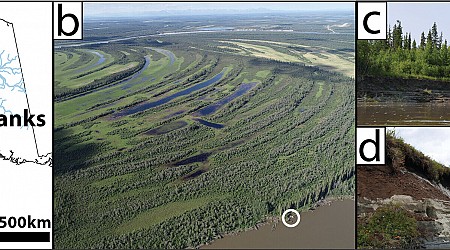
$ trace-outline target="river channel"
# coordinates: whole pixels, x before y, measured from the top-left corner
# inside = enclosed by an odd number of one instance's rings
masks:
[[[450,104],[445,102],[441,103],[416,103],[394,102],[366,103],[359,101],[357,108],[357,121],[358,125],[392,125],[390,126],[403,125],[413,126],[420,125],[450,125]]]
[[[333,249],[340,248],[354,249],[355,245],[355,201],[350,200],[340,200],[334,201],[329,205],[324,205],[319,207],[313,211],[308,211],[301,213],[301,220],[298,226],[293,228],[289,228],[285,226],[280,222],[275,222],[267,223],[261,226],[256,230],[250,230],[234,235],[225,236],[224,238],[213,241],[210,245],[205,245],[201,248],[210,249],[219,249],[238,248],[242,249],[247,248],[264,249],[289,248],[293,249],[304,248],[329,248]]]

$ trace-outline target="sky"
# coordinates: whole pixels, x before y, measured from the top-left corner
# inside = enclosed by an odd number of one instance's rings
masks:
[[[435,160],[447,166],[450,166],[450,128],[442,127],[396,127],[395,130],[398,136],[404,139],[405,142],[413,146],[418,150]]]
[[[84,7],[84,13],[85,17],[90,18],[94,17],[131,16],[151,12],[171,11],[200,10],[204,11],[215,10],[210,13],[220,13],[220,10],[236,10],[240,12],[244,12],[249,9],[268,9],[274,11],[297,11],[320,10],[354,10],[354,3],[331,3],[327,2],[317,3],[302,3],[286,2],[282,3],[278,2],[245,2],[241,3],[231,2],[200,2],[192,3],[174,2],[132,3],[91,3],[85,2]]]
[[[416,40],[419,44],[421,32],[425,32],[425,36],[427,35],[428,31],[432,26],[435,21],[439,32],[443,32],[444,37],[450,42],[450,3],[446,3],[442,2],[438,3],[437,2],[431,3],[388,3],[388,25],[393,26],[396,22],[396,20],[401,20],[404,32],[411,32],[411,38]]]

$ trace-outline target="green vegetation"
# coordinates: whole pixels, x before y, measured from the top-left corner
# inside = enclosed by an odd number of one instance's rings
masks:
[[[321,97],[323,92],[323,87],[324,83],[322,82],[317,84],[319,85],[319,88],[315,96],[316,98],[317,99]]]
[[[60,248],[181,248],[195,247],[210,241],[224,233],[250,228],[268,216],[279,216],[287,208],[305,209],[320,199],[330,195],[338,196],[354,194],[354,80],[336,67],[313,66],[300,61],[285,61],[253,54],[257,50],[277,51],[280,55],[299,58],[300,52],[290,52],[289,45],[298,48],[305,46],[315,51],[325,51],[353,64],[353,35],[333,34],[334,41],[325,34],[278,33],[265,31],[247,32],[238,31],[185,34],[135,38],[150,33],[195,29],[205,23],[240,27],[242,20],[219,16],[212,21],[199,17],[167,21],[156,19],[151,22],[143,22],[139,19],[116,23],[85,37],[87,41],[119,38],[123,31],[134,39],[76,47],[63,47],[55,51],[55,205],[55,247]],[[206,115],[200,116],[199,110],[218,103],[236,92],[242,83],[255,83],[251,89]],[[81,60],[89,65],[96,59],[86,56],[91,49],[111,57],[87,72],[76,71],[86,66],[76,62]],[[246,55],[225,49],[223,41],[233,41],[246,38]],[[220,129],[209,127],[198,122],[198,118],[223,125]],[[261,24],[242,16],[249,27]],[[277,24],[272,18],[258,17]],[[312,28],[323,29],[323,25],[316,24]],[[99,74],[112,69],[115,73]]]
[[[206,199],[204,198],[188,200],[189,201],[181,201],[169,203],[168,204],[151,209],[138,215],[133,219],[121,225],[117,228],[117,233],[119,234],[131,232],[141,229],[148,228],[154,225],[156,225],[168,219],[179,216],[186,212],[205,205],[208,201],[213,199],[215,197],[211,197]]]
[[[398,20],[391,31],[390,28],[387,35],[388,40],[378,40],[374,41],[358,40],[357,44],[358,50],[358,61],[357,70],[359,75],[385,76],[409,78],[421,78],[442,79],[449,80],[450,70],[450,58],[447,40],[444,40],[442,32],[439,34],[436,22],[428,32],[427,36],[422,32],[420,41],[411,40],[411,33],[403,33],[403,28]]]
[[[416,149],[412,146],[406,143],[400,138],[395,135],[395,130],[390,130],[387,134],[386,140],[387,160],[390,161],[395,169],[405,168],[412,172],[416,173],[435,183],[440,183],[446,187],[450,187],[450,168],[447,167],[437,162]]]
[[[393,248],[408,249],[415,248],[417,244],[416,239],[419,234],[417,227],[417,221],[413,216],[399,206],[391,204],[379,208],[368,218],[363,222],[359,222],[357,236],[357,242],[358,248],[367,249],[384,249]]]

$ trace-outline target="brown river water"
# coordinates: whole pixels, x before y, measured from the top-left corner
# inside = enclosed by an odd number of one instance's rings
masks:
[[[272,249],[279,248],[334,248],[344,248],[353,249],[355,246],[355,201],[350,200],[337,200],[328,205],[321,206],[312,211],[301,212],[301,220],[298,226],[293,228],[289,228],[285,226],[280,222],[271,222],[260,226],[258,230],[251,230],[240,233],[236,235],[229,235],[214,241],[209,245],[205,245],[200,248],[207,249],[248,248],[255,248],[259,249],[264,248]]]
[[[357,125],[404,125],[408,126],[427,125],[435,126],[450,125],[450,103],[414,103],[392,102],[368,103],[358,102],[357,107]]]

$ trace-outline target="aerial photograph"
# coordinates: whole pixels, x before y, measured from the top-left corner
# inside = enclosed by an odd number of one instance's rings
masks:
[[[399,248],[404,249],[431,248],[450,249],[450,157],[448,153],[450,146],[450,127],[388,127],[386,138],[386,165],[357,166],[357,247],[363,249],[384,249]]]
[[[235,248],[354,248],[356,243],[355,170],[355,24],[354,3],[269,3],[191,3],[187,2],[167,3],[85,3],[84,10],[83,40],[54,41],[54,246],[59,249],[114,248],[128,249]]]
[[[450,59],[449,44],[450,32],[449,3],[388,3],[388,32],[386,40],[357,40],[357,125],[420,126],[437,126],[450,125]]]

